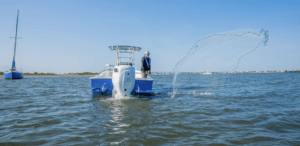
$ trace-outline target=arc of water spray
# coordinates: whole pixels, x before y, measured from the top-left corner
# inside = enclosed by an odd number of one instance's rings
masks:
[[[238,62],[234,70],[238,67],[240,60],[245,56],[251,53],[257,49],[263,42],[265,47],[268,40],[269,35],[267,30],[262,29],[258,32],[260,33],[252,32],[252,33],[249,31],[245,33],[235,34],[217,34],[219,33],[209,35],[198,40],[193,46],[193,47],[188,50],[186,54],[175,66],[173,70],[173,93],[172,97],[173,99],[176,93],[175,84],[176,84],[176,80],[178,72],[182,65],[186,60],[189,60],[191,55],[195,55],[193,54],[199,49],[197,44],[201,41],[210,37],[215,36],[242,36],[247,34],[251,34],[259,36],[263,33],[264,37],[262,41],[252,50],[250,52],[246,53],[240,57]]]

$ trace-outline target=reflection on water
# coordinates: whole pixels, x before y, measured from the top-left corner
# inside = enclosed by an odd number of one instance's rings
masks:
[[[92,101],[93,107],[92,112],[93,110],[93,116],[95,120],[98,120],[97,126],[103,127],[101,131],[99,131],[100,135],[105,131],[105,136],[103,136],[106,144],[115,144],[128,143],[128,141],[134,141],[139,139],[143,139],[148,137],[147,133],[147,127],[143,127],[145,123],[149,121],[150,114],[153,109],[148,105],[152,103],[149,98],[139,98],[138,96],[130,98],[120,99],[117,100],[109,96],[95,96],[94,94]]]

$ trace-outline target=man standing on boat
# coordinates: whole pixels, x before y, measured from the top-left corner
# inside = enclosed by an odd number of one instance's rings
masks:
[[[151,70],[150,72],[151,66],[151,60],[149,56],[150,55],[149,51],[146,51],[143,57],[142,56],[141,65],[141,70],[142,76],[143,78],[147,78],[148,74],[151,74]]]

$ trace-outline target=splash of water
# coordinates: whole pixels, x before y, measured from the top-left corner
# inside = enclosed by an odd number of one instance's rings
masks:
[[[114,100],[120,100],[129,99],[133,97],[134,96],[130,94],[130,95],[125,96],[118,94],[117,95],[115,90],[112,91],[112,96]]]
[[[268,41],[269,35],[267,30],[261,29],[260,31],[254,30],[249,31],[243,30],[241,31],[243,32],[236,33],[235,31],[219,33],[211,34],[204,37],[198,40],[191,48],[187,50],[185,56],[180,59],[180,61],[178,61],[173,70],[173,92],[172,97],[173,99],[176,94],[176,87],[175,89],[177,74],[178,76],[178,72],[183,65],[187,62],[187,60],[191,59],[195,53],[195,52],[204,47],[217,42],[218,41],[222,40],[223,41],[227,41],[225,40],[229,38],[227,37],[236,37],[240,38],[241,37],[252,38],[256,38],[261,40],[256,47],[249,52],[248,52],[244,54],[240,57],[236,66],[233,70],[237,69],[240,62],[243,57],[253,52],[263,43],[265,47]],[[205,41],[208,40],[210,41]]]
[[[199,92],[190,92],[186,93],[182,92],[177,92],[173,93],[175,92],[171,92],[167,94],[174,96],[173,95],[173,94],[177,95],[181,94],[182,95],[186,94],[187,95],[191,95],[195,96],[202,95],[216,95],[214,93],[204,92],[203,93],[201,92],[197,93]]]

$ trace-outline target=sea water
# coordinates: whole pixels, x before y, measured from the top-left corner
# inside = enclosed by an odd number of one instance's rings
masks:
[[[0,145],[123,145],[241,145],[300,145],[300,114],[299,105],[300,73],[257,73],[255,74],[227,74],[197,75],[178,75],[177,80],[178,87],[176,95],[172,98],[173,75],[150,76],[154,79],[152,96],[136,96],[122,100],[116,100],[109,96],[93,96],[90,90],[90,81],[88,76],[52,77],[26,77],[21,80],[8,80],[0,79]]]

